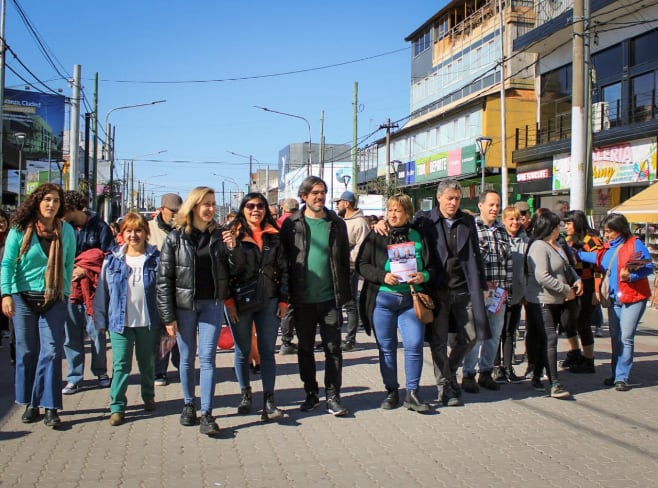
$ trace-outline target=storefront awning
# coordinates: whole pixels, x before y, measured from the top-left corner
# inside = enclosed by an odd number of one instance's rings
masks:
[[[655,183],[644,190],[617,206],[611,209],[609,213],[622,213],[631,223],[658,223],[658,183]]]

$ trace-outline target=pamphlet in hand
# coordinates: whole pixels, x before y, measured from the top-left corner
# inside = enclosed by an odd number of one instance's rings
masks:
[[[631,258],[627,261],[626,266],[630,271],[634,271],[641,268],[652,262],[648,259],[642,259],[641,256],[642,256],[641,252],[636,252],[638,253],[633,254]]]
[[[494,313],[498,313],[503,307],[505,305],[508,293],[505,289],[500,287],[489,289],[488,295],[485,301],[485,305],[488,311]]]
[[[390,269],[392,274],[398,277],[400,282],[406,282],[412,275],[418,271],[414,242],[404,242],[387,246],[388,256],[390,264]]]
[[[158,358],[163,359],[171,350],[176,343],[176,337],[168,335],[164,330],[163,332],[160,341],[159,347]]]

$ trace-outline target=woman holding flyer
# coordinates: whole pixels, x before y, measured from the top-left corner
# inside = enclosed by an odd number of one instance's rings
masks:
[[[617,391],[630,391],[629,376],[633,364],[634,338],[640,320],[646,308],[646,301],[652,295],[647,277],[654,271],[648,250],[641,241],[631,234],[629,222],[622,214],[611,213],[600,223],[606,242],[603,249],[596,252],[578,252],[579,258],[585,262],[596,264],[606,273],[609,285],[607,297],[611,303],[608,313],[612,346],[612,377],[605,380],[605,386],[614,386]]]
[[[427,412],[430,408],[419,396],[419,383],[422,370],[423,343],[425,335],[425,325],[418,320],[414,311],[411,285],[415,290],[422,291],[422,284],[430,280],[430,274],[428,270],[429,248],[420,233],[410,225],[413,214],[413,206],[409,195],[397,194],[389,198],[387,205],[387,216],[388,236],[382,236],[374,232],[369,234],[360,251],[357,261],[357,270],[365,279],[360,301],[361,316],[367,332],[371,326],[374,330],[379,352],[380,369],[387,394],[380,407],[386,411],[399,405],[397,370],[397,351],[398,343],[397,330],[400,330],[404,346],[406,389],[405,408],[419,412]],[[400,259],[399,256],[413,256],[413,259]]]

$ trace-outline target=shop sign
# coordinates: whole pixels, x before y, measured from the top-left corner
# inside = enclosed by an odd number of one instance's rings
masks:
[[[601,147],[594,149],[592,154],[593,172],[593,187],[599,187],[651,181],[656,179],[656,139],[644,139],[636,141]],[[570,188],[571,174],[571,159],[569,154],[554,156],[553,167],[553,191],[562,190]]]
[[[435,154],[430,157],[429,168],[429,178],[433,180],[447,177],[448,173],[448,152],[443,152],[441,153]]]
[[[516,182],[528,182],[541,180],[546,179],[551,177],[551,171],[547,168],[538,170],[519,173],[516,174]]]

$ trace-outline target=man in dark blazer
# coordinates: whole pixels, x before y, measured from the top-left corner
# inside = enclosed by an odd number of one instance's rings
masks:
[[[439,206],[430,211],[417,213],[414,223],[432,245],[436,272],[433,287],[439,306],[439,310],[430,329],[430,342],[439,397],[445,406],[456,406],[461,404],[461,390],[455,375],[467,352],[473,348],[477,340],[486,340],[491,336],[485,310],[485,295],[488,289],[478,243],[478,237],[474,218],[459,209],[462,193],[461,186],[457,180],[446,179],[439,183],[436,196]]]

